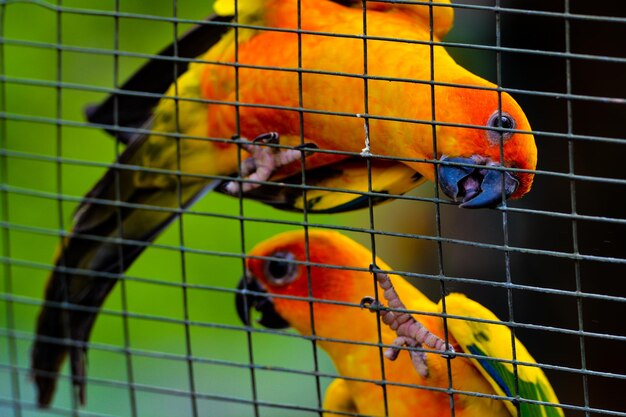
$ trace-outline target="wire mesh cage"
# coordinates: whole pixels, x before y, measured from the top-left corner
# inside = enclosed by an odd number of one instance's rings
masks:
[[[214,415],[218,416],[413,415],[415,403],[425,415],[535,415],[536,406],[554,403],[550,396],[527,397],[525,374],[542,370],[554,389],[565,416],[625,415],[626,363],[619,354],[625,342],[625,178],[619,152],[624,144],[626,7],[619,1],[559,0],[537,4],[515,0],[444,1],[220,0],[212,18],[213,2],[178,0],[156,2],[0,0],[0,173],[1,177],[0,416],[129,416]],[[455,356],[424,345],[399,350],[397,363],[384,358],[391,331],[380,318],[407,310],[457,351]],[[56,371],[31,371],[36,342],[48,352],[62,345],[57,361],[65,359],[53,397],[43,401],[35,383]],[[480,329],[511,329],[491,352],[513,351],[490,361],[462,340],[459,322]],[[393,278],[404,306],[385,305],[387,292],[376,286],[377,271],[407,279],[435,304]],[[509,162],[527,147],[509,151],[511,142],[535,137],[538,165]],[[456,310],[455,293],[463,293],[498,316],[469,316]],[[470,201],[485,197],[489,186],[496,190],[480,210],[461,209],[447,195]],[[298,230],[296,251],[274,235]],[[53,326],[37,321],[43,307],[58,320]],[[531,182],[533,189],[519,200],[506,199]],[[300,292],[290,292],[294,270],[301,274]],[[491,98],[490,118],[479,116],[486,96]],[[512,380],[497,380],[503,369],[510,370]],[[259,278],[277,275],[276,288]],[[332,294],[319,289],[334,279]],[[363,338],[365,322],[376,333]],[[546,407],[545,415],[559,415],[556,407]],[[489,413],[476,411],[493,399]],[[537,364],[515,342],[521,340]],[[78,386],[87,385],[86,401]]]

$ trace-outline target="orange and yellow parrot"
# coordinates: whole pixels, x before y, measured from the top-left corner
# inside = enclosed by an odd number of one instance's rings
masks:
[[[123,273],[172,220],[211,188],[262,201],[282,209],[332,213],[368,206],[370,189],[369,160],[374,203],[403,193],[436,176],[443,192],[467,208],[494,206],[507,197],[519,198],[530,190],[536,161],[536,149],[527,118],[509,94],[495,92],[495,86],[459,66],[440,45],[428,46],[431,37],[436,43],[452,28],[453,12],[448,0],[436,1],[434,6],[368,2],[366,17],[368,41],[363,40],[364,17],[361,0],[216,0],[214,16],[161,53],[161,57],[148,63],[121,88],[121,92],[87,111],[89,120],[108,129],[128,145],[117,161],[87,195],[76,212],[72,232],[63,243],[45,293],[46,303],[37,322],[37,339],[32,350],[32,367],[41,406],[50,405],[59,369],[68,353],[81,403],[84,399],[86,343],[100,307],[116,282],[115,274]],[[304,194],[300,188],[304,165],[306,185],[317,187]],[[367,66],[367,96],[363,77]],[[281,182],[276,186],[266,184],[265,180]],[[218,184],[237,176],[223,187]]]
[[[360,415],[401,417],[405,416],[440,417],[451,415],[451,399],[446,390],[453,389],[454,415],[459,417],[530,416],[563,416],[558,400],[544,373],[519,340],[515,339],[515,358],[512,352],[511,332],[490,310],[460,294],[454,293],[445,297],[447,320],[447,342],[451,347],[445,351],[445,333],[441,302],[436,304],[401,277],[377,273],[376,277],[390,308],[380,310],[381,322],[363,306],[363,297],[373,294],[375,283],[367,269],[373,260],[369,250],[337,232],[308,230],[308,258],[305,233],[301,231],[283,233],[259,244],[248,253],[246,275],[238,287],[245,290],[237,294],[237,309],[243,321],[248,325],[254,307],[261,313],[260,324],[274,328],[292,327],[302,335],[315,335],[319,345],[331,358],[340,376],[327,387],[323,407],[328,417],[335,412],[356,413]],[[384,377],[388,410],[385,415],[379,342],[391,348],[384,355],[393,361],[384,361]],[[410,353],[397,351],[403,345],[425,348]],[[382,271],[392,269],[378,258],[375,262]],[[445,359],[452,352],[456,352],[452,359]],[[398,309],[412,311],[411,315]]]

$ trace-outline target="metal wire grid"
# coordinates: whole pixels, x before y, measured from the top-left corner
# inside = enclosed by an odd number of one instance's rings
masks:
[[[579,141],[601,143],[624,144],[624,139],[574,133],[572,102],[583,101],[616,105],[626,105],[626,99],[572,93],[571,60],[598,61],[625,64],[626,58],[575,53],[571,51],[570,24],[574,21],[625,24],[626,18],[571,14],[569,0],[564,1],[564,12],[546,12],[502,7],[499,0],[492,6],[454,4],[453,8],[492,12],[496,19],[496,46],[433,41],[431,13],[431,39],[427,42],[414,42],[431,46],[438,45],[495,52],[497,59],[497,92],[564,99],[567,104],[567,132],[533,131],[536,136],[566,140],[568,144],[568,169],[564,172],[536,170],[537,182],[548,176],[569,181],[571,212],[566,212],[502,206],[497,209],[501,216],[503,245],[446,237],[442,234],[441,207],[452,203],[440,198],[438,188],[434,187],[435,197],[396,196],[400,200],[432,204],[435,208],[435,234],[400,233],[377,229],[372,204],[374,198],[388,196],[372,191],[371,179],[368,192],[344,191],[370,197],[369,227],[348,227],[311,222],[305,207],[302,221],[281,220],[280,212],[273,218],[246,216],[244,202],[240,198],[238,215],[213,213],[190,209],[170,209],[113,202],[118,207],[147,208],[236,221],[240,224],[241,253],[200,249],[185,245],[183,221],[179,222],[180,245],[129,241],[121,236],[113,242],[120,244],[144,245],[181,253],[182,283],[169,282],[125,274],[122,269],[118,274],[89,271],[89,275],[120,279],[122,310],[102,309],[101,315],[120,316],[123,320],[124,337],[122,346],[89,342],[89,349],[123,353],[126,358],[127,381],[119,381],[89,377],[89,383],[113,386],[128,390],[131,415],[139,415],[136,392],[151,392],[190,398],[192,415],[199,415],[197,400],[208,399],[252,405],[253,415],[261,415],[260,407],[305,411],[317,414],[322,412],[321,379],[336,376],[319,370],[315,333],[310,337],[262,329],[191,320],[187,305],[187,292],[193,290],[234,293],[230,288],[186,282],[185,255],[195,254],[245,260],[247,251],[246,230],[260,223],[307,228],[314,227],[369,234],[374,260],[376,255],[376,237],[407,238],[433,242],[437,248],[437,272],[432,274],[403,271],[392,271],[404,276],[439,282],[441,295],[448,293],[447,286],[462,283],[505,289],[509,319],[503,322],[513,330],[528,329],[574,336],[578,339],[581,359],[580,368],[539,363],[540,368],[582,376],[584,397],[581,405],[563,403],[565,411],[593,414],[625,416],[626,412],[593,407],[588,394],[587,377],[597,376],[614,380],[626,380],[626,374],[588,370],[585,351],[585,339],[595,338],[624,343],[626,336],[583,330],[583,300],[624,303],[626,297],[582,290],[581,262],[589,261],[620,265],[626,264],[624,257],[580,253],[578,245],[578,226],[580,221],[624,225],[626,220],[618,217],[579,214],[576,208],[576,183],[589,182],[624,186],[626,180],[603,176],[576,174],[574,167],[574,144]],[[0,67],[2,91],[0,120],[2,124],[2,203],[4,294],[0,294],[6,308],[6,329],[0,330],[7,343],[9,362],[0,366],[11,375],[12,391],[9,396],[0,397],[0,403],[12,407],[14,415],[21,416],[33,408],[33,404],[23,396],[21,379],[29,371],[18,363],[18,341],[34,339],[32,334],[16,330],[14,309],[16,305],[41,305],[41,300],[16,295],[13,290],[12,267],[17,266],[43,270],[53,270],[50,264],[13,258],[11,251],[10,232],[63,237],[70,235],[66,231],[64,202],[78,203],[82,198],[64,194],[61,166],[70,165],[105,168],[110,164],[63,157],[63,127],[105,128],[112,131],[142,133],[142,129],[97,125],[63,119],[62,92],[70,90],[120,94],[119,61],[120,57],[151,58],[156,56],[119,50],[119,19],[148,20],[171,23],[176,36],[179,23],[208,24],[201,20],[178,18],[178,3],[173,1],[172,18],[120,12],[120,0],[116,0],[114,11],[106,11],[66,7],[60,1],[55,5],[41,1],[0,1],[2,19],[11,4],[28,3],[51,10],[57,17],[57,39],[55,43],[36,42],[2,37],[0,47],[11,46],[56,50],[57,80],[49,81],[10,76]],[[501,87],[501,57],[502,53],[518,53],[561,58],[565,60],[566,93],[558,93]],[[565,26],[565,52],[557,52],[504,47],[501,43],[501,15],[521,14],[563,19]],[[577,329],[522,323],[514,319],[513,294],[515,290],[572,297],[577,303]],[[509,241],[509,216],[526,214],[570,221],[573,247],[571,251],[545,250],[512,245]],[[511,254],[531,254],[571,260],[574,265],[575,290],[568,290],[513,283],[510,259]],[[444,263],[444,246],[449,244],[499,251],[505,255],[506,280],[501,282],[447,275]],[[314,368],[313,372],[257,364],[255,360],[252,334],[274,334],[311,340]],[[317,406],[308,406],[263,401],[257,394],[256,374],[259,370],[271,372],[311,375],[316,379]],[[113,51],[64,45],[60,29],[64,14],[110,17],[115,21],[115,38]],[[137,313],[129,310],[125,282],[147,283],[182,289],[184,319]],[[226,329],[245,332],[249,354],[247,363],[194,356],[190,336],[190,327]],[[185,354],[179,355],[132,348],[128,319],[140,319],[182,326],[185,330]],[[221,365],[249,370],[252,399],[199,392],[194,385],[194,364]],[[106,55],[114,58],[114,89],[64,82],[62,75],[64,52]],[[145,357],[183,361],[187,364],[190,390],[177,390],[134,382],[132,358]],[[436,127],[442,125],[477,128],[481,127],[438,122],[435,112],[434,86],[467,86],[435,82],[433,61],[430,80],[393,79],[368,75],[366,67],[363,74],[333,73],[303,69],[300,55],[297,69],[249,66],[241,64],[208,63],[235,67],[297,72],[301,87],[303,74],[310,73],[361,78],[366,92],[370,79],[428,84],[433,92],[432,120],[395,119],[368,113],[367,93],[362,116],[366,129],[371,119],[390,120],[431,125],[436,142]],[[6,84],[15,84],[54,88],[57,92],[56,116],[50,118],[7,112]],[[12,150],[7,146],[7,122],[29,122],[56,126],[56,156]],[[12,222],[9,218],[9,198],[12,194],[58,201],[60,228],[52,229]],[[7,164],[15,159],[51,162],[57,165],[57,189],[54,193],[9,185]],[[356,115],[311,110],[304,107],[300,88],[299,107],[261,106],[269,108],[298,111],[302,128],[304,113],[315,113],[351,117]],[[363,9],[363,37],[325,33],[321,35],[362,39],[367,64],[367,40],[408,41],[400,39],[384,39],[367,36],[367,14]],[[80,409],[75,402],[70,408],[53,408],[49,412],[59,415],[107,415]],[[239,28],[293,32],[299,36],[313,34],[302,29],[292,30],[262,28],[236,23],[217,23]],[[231,139],[197,137],[177,133],[171,137],[232,143]],[[191,175],[180,170],[168,171],[140,167],[147,171],[185,176]],[[307,185],[288,185],[307,195],[307,191],[326,189]],[[159,57],[174,62],[205,62],[177,57],[176,51],[173,57]],[[329,302],[313,298],[309,293],[311,313],[317,304]],[[451,374],[450,385],[444,392],[450,394],[452,413],[454,408]],[[238,96],[235,102],[227,103],[238,109],[251,104],[239,102]],[[371,154],[373,159],[408,160]],[[329,150],[315,151],[358,156],[354,154]],[[429,2],[411,2],[432,7],[443,7]],[[147,96],[151,94],[124,91],[128,95]],[[307,260],[306,266],[338,267],[314,264]],[[84,239],[103,240],[95,235]],[[306,174],[303,170],[302,184],[306,184]],[[438,160],[424,160],[429,163],[440,164]],[[112,164],[122,170],[129,166]],[[474,393],[462,393],[468,395],[487,396]],[[211,176],[210,179],[230,179]],[[91,199],[96,204],[104,201]]]

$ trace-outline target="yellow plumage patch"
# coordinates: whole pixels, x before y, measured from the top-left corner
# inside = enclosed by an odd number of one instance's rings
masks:
[[[515,370],[513,364],[500,361],[498,359],[510,361],[514,359],[519,362],[537,363],[519,340],[515,337],[515,358],[513,358],[511,330],[503,324],[493,324],[475,321],[459,319],[448,319],[448,328],[451,334],[465,352],[477,356],[470,359],[499,395],[513,397],[519,394],[521,398],[558,404],[558,400],[542,369],[535,366],[517,365],[517,384],[515,380]],[[446,309],[448,314],[465,317],[499,322],[498,317],[485,307],[461,294],[455,293],[446,297]],[[521,401],[520,406],[523,416],[552,417],[564,416],[561,408],[533,404]],[[517,408],[508,400],[505,404],[513,416],[518,416]]]
[[[214,4],[214,12],[221,16],[233,16],[237,13],[240,22],[244,22],[248,23],[259,19],[267,2],[266,0],[217,0]]]

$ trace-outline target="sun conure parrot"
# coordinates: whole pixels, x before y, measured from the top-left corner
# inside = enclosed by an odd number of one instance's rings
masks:
[[[364,85],[363,3],[349,0],[237,0],[218,0],[215,4],[215,15],[149,62],[113,96],[87,111],[89,120],[103,126],[128,145],[114,165],[91,190],[76,212],[71,235],[64,240],[45,293],[46,303],[37,322],[37,339],[32,350],[32,367],[41,406],[51,403],[59,369],[68,353],[80,401],[84,403],[85,347],[99,308],[115,284],[115,274],[122,273],[179,213],[211,189],[238,194],[285,209],[332,213],[360,208],[369,205],[368,160],[371,165],[371,191],[390,196],[405,193],[426,179],[434,181],[436,164],[440,189],[465,207],[476,208],[496,205],[505,197],[519,198],[530,190],[533,174],[507,168],[534,170],[536,163],[536,149],[528,121],[517,103],[508,94],[495,92],[494,85],[459,66],[441,46],[430,47],[430,6],[367,3],[367,35],[376,38],[367,40],[367,98]],[[432,40],[439,41],[451,28],[454,13],[447,0],[432,6]],[[222,187],[220,181],[240,174],[247,179],[279,181],[282,186],[240,184],[241,178]],[[304,157],[306,184],[321,188],[307,191],[305,202],[300,187]],[[367,139],[371,142],[365,157],[359,156],[365,145],[364,117],[369,119]],[[431,84],[431,49],[434,57],[434,88]],[[200,61],[189,63],[184,59],[198,57]],[[436,132],[436,147],[434,151],[433,119]],[[260,137],[256,144],[243,139]],[[386,198],[374,197],[375,204]],[[233,20],[241,26],[233,30]]]
[[[236,300],[237,310],[244,323],[249,324],[254,308],[260,312],[259,324],[278,329],[290,326],[302,335],[311,336],[313,323],[318,345],[328,353],[340,377],[330,384],[325,394],[323,407],[329,417],[333,411],[375,416],[385,415],[379,342],[390,347],[385,353],[384,372],[389,416],[443,417],[451,415],[450,395],[444,391],[452,387],[455,415],[460,417],[527,416],[564,416],[557,398],[541,367],[529,365],[537,363],[519,340],[515,339],[515,358],[513,357],[511,332],[490,310],[461,294],[454,293],[445,297],[446,312],[448,332],[446,340],[441,302],[434,303],[402,277],[377,272],[376,277],[381,287],[380,297],[390,301],[387,310],[378,306],[382,323],[363,305],[374,292],[375,282],[368,269],[373,260],[369,250],[338,232],[309,229],[307,237],[303,231],[286,232],[260,243],[249,252],[246,261],[246,275],[240,283]],[[400,345],[424,348],[418,352],[397,352]],[[379,270],[392,270],[383,260],[375,259]],[[519,394],[519,410],[511,401]],[[517,385],[512,360],[517,362]],[[451,387],[449,381],[448,366],[451,367]]]

